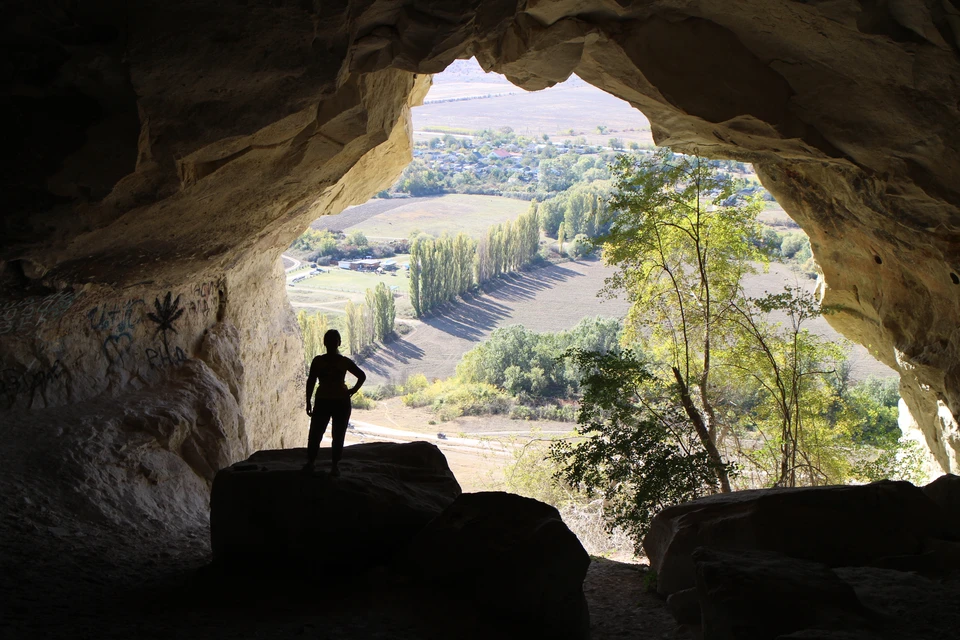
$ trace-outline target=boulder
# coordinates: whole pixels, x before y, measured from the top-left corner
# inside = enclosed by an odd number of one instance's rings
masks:
[[[532,499],[502,492],[464,493],[416,536],[397,568],[400,573],[454,601],[467,604],[488,620],[494,620],[506,637],[589,638],[589,615],[582,587],[590,559],[577,538],[564,524],[556,508]]]
[[[711,496],[665,509],[655,517],[643,545],[652,567],[658,573],[658,591],[667,595],[694,585],[693,551],[700,546],[716,549],[776,551],[791,557],[821,562],[829,566],[859,566],[887,556],[912,555],[924,553],[926,539],[943,537],[945,530],[944,518],[940,508],[921,490],[908,483],[885,481],[862,486],[840,486],[746,491]]]
[[[944,511],[948,529],[947,535],[953,540],[960,541],[960,476],[952,474],[945,474],[923,487],[922,491]]]
[[[461,489],[439,448],[426,442],[401,443],[370,443],[346,446],[340,466],[341,477],[334,479],[322,470],[310,473],[301,470],[307,456],[304,449],[259,451],[246,460],[219,471],[214,480],[211,499],[211,539],[215,564],[228,567],[292,567],[299,573],[312,567],[348,564],[353,568],[373,566],[390,560],[431,520],[460,495]],[[330,457],[330,449],[321,449],[318,460],[323,465]]]
[[[860,603],[853,589],[825,565],[787,557],[777,553],[753,551],[722,551],[700,548],[693,555],[696,572],[696,588],[700,603],[704,640],[768,640],[806,629],[868,630],[872,624],[870,612]]]

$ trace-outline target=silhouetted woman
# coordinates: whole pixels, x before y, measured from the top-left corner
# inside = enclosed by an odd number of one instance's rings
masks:
[[[366,378],[365,373],[351,360],[339,354],[338,350],[341,343],[339,331],[329,330],[324,334],[323,341],[327,354],[315,356],[311,364],[306,389],[306,413],[312,418],[308,438],[308,460],[304,470],[312,470],[320,444],[328,423],[332,417],[333,431],[332,464],[331,475],[335,477],[339,476],[338,464],[341,458],[345,435],[352,407],[350,397],[359,390]],[[345,375],[348,371],[358,379],[352,388],[348,389],[345,382]],[[311,396],[316,382],[317,388],[314,406],[311,410]]]

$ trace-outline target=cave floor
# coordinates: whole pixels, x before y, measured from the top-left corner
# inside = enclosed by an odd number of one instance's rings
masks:
[[[279,638],[332,639],[394,638],[399,639],[510,637],[510,630],[492,628],[375,573],[358,576],[303,575],[300,579],[277,580],[245,570],[225,576],[208,568],[210,553],[206,526],[150,533],[113,526],[43,525],[8,511],[0,527],[0,637],[6,638],[134,638],[275,639]],[[645,566],[593,559],[584,587],[591,614],[591,637],[596,640],[629,637],[642,640],[681,637],[663,601],[643,590]]]

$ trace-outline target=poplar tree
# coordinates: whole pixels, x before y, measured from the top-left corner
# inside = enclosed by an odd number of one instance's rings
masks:
[[[421,317],[423,312],[420,283],[421,277],[421,253],[422,241],[420,237],[416,237],[411,245],[410,250],[409,275],[410,296],[415,316]]]

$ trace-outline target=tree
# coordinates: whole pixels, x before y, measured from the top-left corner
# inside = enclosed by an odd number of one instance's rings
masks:
[[[617,183],[610,207],[618,212],[607,233],[600,237],[606,261],[620,268],[607,282],[607,291],[625,289],[632,303],[627,320],[626,337],[647,345],[645,350],[664,363],[676,386],[679,400],[710,459],[723,492],[731,490],[726,466],[717,446],[718,426],[712,380],[714,347],[724,345],[732,330],[728,319],[735,304],[742,300],[741,277],[754,269],[753,262],[764,259],[753,242],[759,234],[756,218],[760,205],[737,198],[735,183],[717,173],[703,158],[677,155],[662,150],[650,158],[639,159],[626,155],[618,155],[612,169]]]
[[[368,246],[368,240],[364,233],[360,230],[356,230],[347,235],[346,242],[349,244],[359,248],[366,247]]]
[[[567,355],[579,373],[583,394],[577,416],[577,439],[561,439],[551,449],[550,457],[560,465],[559,478],[591,494],[600,494],[605,500],[604,510],[609,529],[622,528],[633,538],[638,553],[642,552],[641,543],[655,514],[663,508],[716,492],[719,477],[727,475],[716,471],[712,457],[706,452],[674,396],[676,389],[665,385],[650,371],[645,362],[632,351],[600,353],[573,349]]]
[[[742,337],[732,345],[723,365],[744,378],[746,383],[756,386],[760,399],[750,412],[749,424],[761,434],[763,445],[758,448],[739,448],[740,456],[760,469],[765,477],[774,479],[773,485],[793,487],[802,484],[816,485],[841,482],[845,479],[846,457],[845,445],[850,441],[843,420],[838,420],[844,403],[839,386],[830,384],[830,378],[836,378],[845,358],[841,348],[810,332],[805,325],[822,314],[813,294],[786,286],[783,293],[767,295],[758,299],[743,298],[734,302],[731,320],[742,332]],[[773,311],[786,317],[786,323],[774,323],[767,319]]]
[[[305,362],[308,367],[314,357],[324,352],[323,337],[329,327],[329,321],[326,314],[312,314],[308,315],[304,310],[300,310],[297,315],[297,320],[301,330],[301,334],[303,338]]]
[[[347,344],[351,354],[357,355],[361,352],[364,346],[364,325],[362,304],[357,306],[350,300],[348,300],[345,307],[345,325],[347,337]]]
[[[420,285],[421,275],[421,251],[423,239],[418,235],[412,242],[410,248],[409,276],[410,296],[412,306],[416,317],[421,317],[424,313],[422,301]]]

